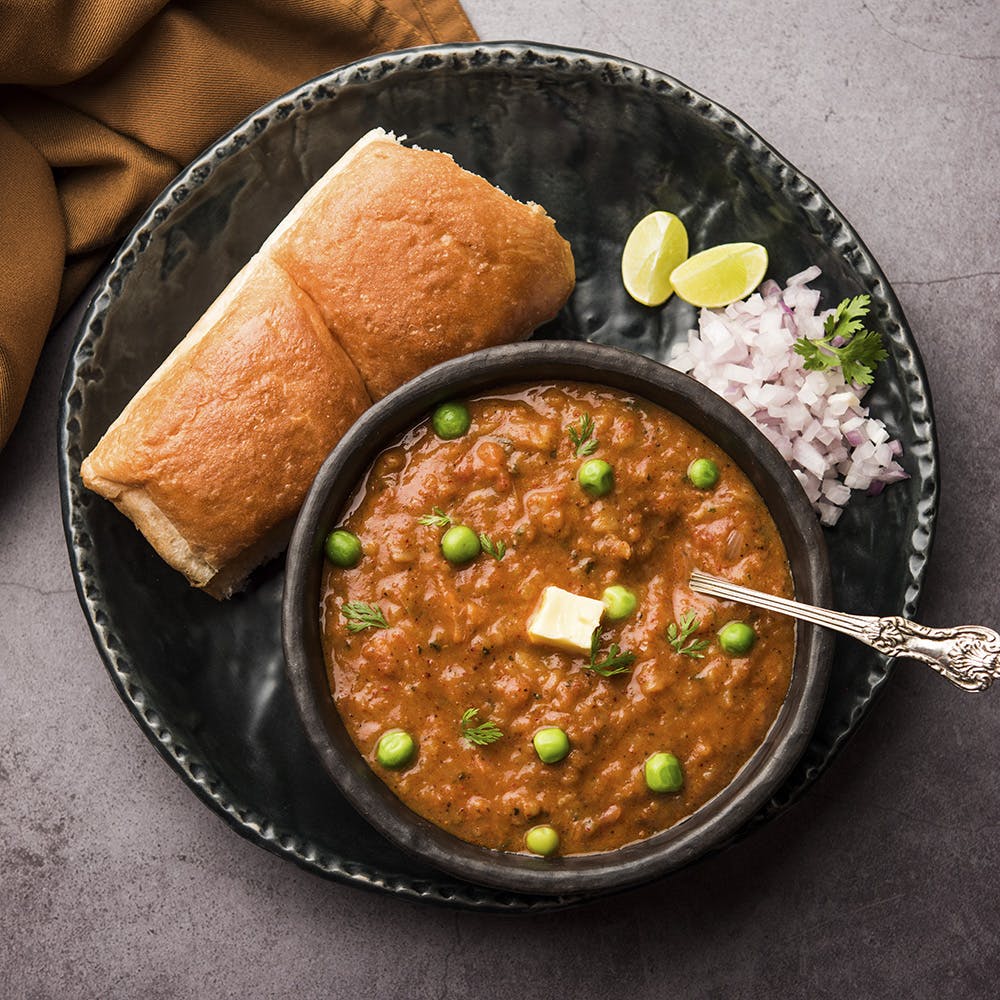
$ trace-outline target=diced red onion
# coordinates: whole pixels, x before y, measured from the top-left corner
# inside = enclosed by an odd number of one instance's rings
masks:
[[[902,453],[902,445],[891,438],[883,422],[871,416],[862,401],[867,388],[847,385],[839,368],[823,372],[807,371],[792,346],[801,335],[814,340],[824,336],[823,323],[829,312],[817,312],[820,292],[807,286],[822,272],[815,265],[789,278],[784,289],[768,278],[753,295],[722,310],[700,310],[698,328],[672,350],[671,366],[696,378],[733,404],[759,427],[791,467],[824,525],[835,525],[854,488],[878,495],[886,485],[909,477],[896,460]]]
[[[803,284],[807,284],[819,277],[822,272],[818,266],[813,265],[787,279],[786,286],[791,287]]]

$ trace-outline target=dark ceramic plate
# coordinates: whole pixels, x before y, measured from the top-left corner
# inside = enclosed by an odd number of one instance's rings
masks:
[[[876,302],[872,317],[891,351],[868,401],[904,445],[910,479],[877,498],[855,497],[837,529],[827,535],[837,609],[914,615],[931,540],[937,500],[936,449],[930,401],[922,365],[894,293],[859,237],[817,188],[735,117],[665,75],[606,56],[521,43],[415,49],[362,61],[310,82],[251,117],[187,168],[147,212],[110,266],[82,325],[65,377],[60,425],[61,490],[70,557],[83,608],[113,681],[142,729],[190,787],[241,834],[313,871],[345,882],[436,902],[505,910],[539,909],[576,902],[578,898],[523,896],[478,888],[419,865],[373,832],[341,797],[306,742],[283,671],[279,628],[283,566],[276,561],[255,574],[246,593],[222,604],[193,589],[163,564],[125,518],[79,485],[79,464],[129,399],[308,186],[368,128],[383,124],[422,146],[443,149],[519,198],[543,203],[574,247],[579,285],[559,319],[541,334],[616,344],[660,360],[694,320],[694,310],[675,300],[661,310],[644,309],[627,298],[619,279],[619,253],[633,222],[655,207],[673,209],[685,220],[694,249],[735,240],[758,241],[771,251],[770,275],[780,280],[811,263],[820,264],[825,304],[867,290]],[[859,645],[838,640],[827,699],[802,762],[751,826],[782,811],[816,778],[859,722],[889,673],[886,659]]]

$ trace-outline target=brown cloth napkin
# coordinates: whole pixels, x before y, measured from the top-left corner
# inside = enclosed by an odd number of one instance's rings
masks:
[[[47,329],[73,300],[148,203],[182,167],[220,135],[263,104],[301,82],[339,65],[377,52],[438,42],[477,39],[458,0],[39,0],[0,0],[0,449],[5,444],[19,414]]]

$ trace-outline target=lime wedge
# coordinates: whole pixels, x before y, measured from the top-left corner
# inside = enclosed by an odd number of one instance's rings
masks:
[[[672,271],[687,258],[689,237],[681,220],[670,212],[656,211],[644,217],[632,230],[624,247],[621,265],[622,277],[626,290],[637,301],[648,306],[658,306],[667,300],[673,291],[670,276]]]
[[[670,275],[670,281],[679,297],[692,305],[709,308],[721,307],[746,297],[760,284],[767,270],[768,254],[763,246],[753,243],[732,243],[715,246],[696,254],[679,265]]]

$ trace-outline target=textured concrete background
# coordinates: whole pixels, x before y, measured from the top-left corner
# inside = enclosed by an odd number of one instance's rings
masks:
[[[0,462],[0,996],[27,997],[532,997],[942,997],[995,997],[1000,946],[1000,692],[964,695],[916,664],[903,664],[867,722],[831,770],[796,808],[737,847],[667,881],[575,912],[528,918],[439,911],[321,881],[241,840],[191,795],[141,735],[115,694],[95,651],[73,592],[60,523],[55,461],[56,399],[71,333],[63,329],[49,342],[21,423]],[[578,0],[467,0],[469,14],[483,38],[530,38],[609,51],[667,71],[738,113],[820,184],[858,229],[896,288],[927,363],[938,418],[944,486],[937,541],[921,616],[930,625],[974,621],[999,626],[1000,482],[996,405],[1000,397],[998,155],[1000,27],[995,1],[809,0],[748,4]]]

